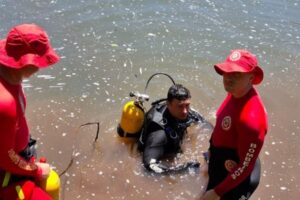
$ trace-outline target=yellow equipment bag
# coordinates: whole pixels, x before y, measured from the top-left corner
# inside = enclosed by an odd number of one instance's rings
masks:
[[[45,191],[51,196],[53,200],[59,200],[60,181],[60,179],[57,173],[52,169],[51,168],[49,175],[47,179],[41,180],[39,184],[41,188]]]

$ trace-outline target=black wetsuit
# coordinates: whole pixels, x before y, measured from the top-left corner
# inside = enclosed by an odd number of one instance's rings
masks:
[[[180,171],[189,167],[194,166],[199,166],[198,162],[193,161],[180,165],[173,167],[168,167],[164,165],[159,162],[163,156],[180,152],[181,148],[180,147],[182,140],[186,132],[187,127],[194,123],[194,122],[203,121],[202,116],[194,110],[190,110],[187,119],[183,121],[178,120],[173,117],[168,110],[166,104],[156,104],[146,113],[145,122],[141,136],[139,140],[139,146],[141,151],[143,151],[143,163],[146,168],[153,171],[161,173],[165,172],[176,171]],[[151,164],[154,164],[159,168],[158,171],[154,170]]]
[[[239,164],[239,159],[236,151],[232,149],[224,148],[217,148],[211,145],[209,151],[210,151],[209,166],[209,182],[207,188],[209,190],[214,188],[222,181],[228,176],[228,172],[226,169],[224,164],[226,160],[232,160]],[[220,200],[245,200],[249,198],[258,186],[260,179],[260,175],[261,167],[259,157],[256,161],[254,168],[251,174],[241,183],[236,187],[227,193],[222,196]]]

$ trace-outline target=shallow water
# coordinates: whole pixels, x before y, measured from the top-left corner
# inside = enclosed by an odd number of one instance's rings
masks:
[[[19,23],[32,22],[42,25],[47,31],[55,48],[62,58],[61,62],[54,67],[41,71],[34,77],[23,82],[28,99],[27,114],[32,134],[38,139],[40,154],[46,156],[59,172],[63,171],[69,163],[73,150],[76,152],[73,165],[63,177],[63,189],[62,196],[67,199],[198,199],[201,188],[206,182],[199,172],[168,176],[153,176],[144,171],[141,165],[140,157],[131,141],[124,141],[117,137],[116,129],[120,116],[122,105],[129,99],[128,92],[137,90],[143,92],[147,80],[154,72],[167,72],[179,83],[186,85],[192,92],[193,107],[200,111],[208,120],[214,123],[214,114],[225,95],[220,78],[214,71],[213,64],[222,61],[232,48],[246,48],[257,55],[261,66],[265,72],[265,80],[258,88],[269,114],[269,130],[261,156],[263,173],[260,185],[252,199],[297,199],[299,195],[300,148],[298,144],[299,138],[299,114],[300,36],[300,0],[250,0],[229,1],[211,0],[200,1],[190,0],[109,0],[83,0],[79,1],[63,0],[44,1],[40,0],[28,1],[6,0],[0,2],[1,38],[5,36],[9,28]],[[201,133],[199,137],[193,136],[198,128],[192,130],[191,139],[186,141],[186,154],[178,159],[187,159],[199,157],[208,144],[209,132]],[[164,96],[171,83],[166,77],[153,78],[147,91],[152,101]],[[94,125],[77,128],[88,122],[100,122],[100,139],[93,145],[96,129]]]

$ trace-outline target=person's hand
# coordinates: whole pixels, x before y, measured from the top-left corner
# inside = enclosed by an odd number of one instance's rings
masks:
[[[218,196],[216,192],[212,189],[210,190],[209,190],[206,192],[204,194],[200,199],[201,200],[220,200],[220,196]]]
[[[45,179],[49,176],[50,170],[51,169],[49,164],[47,163],[36,162],[35,164],[40,168],[42,172],[41,177],[43,179]]]
[[[201,165],[200,172],[203,174],[201,175],[208,176],[208,165],[206,161],[204,161]]]
[[[208,176],[208,166],[209,158],[210,154],[208,150],[207,152],[205,152],[201,155],[203,155],[202,159],[202,163],[200,171],[203,175]]]

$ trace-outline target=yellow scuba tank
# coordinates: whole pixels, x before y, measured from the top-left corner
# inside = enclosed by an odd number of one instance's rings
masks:
[[[118,134],[122,137],[134,137],[138,136],[140,131],[141,131],[144,121],[145,110],[143,106],[143,102],[149,100],[149,98],[147,95],[141,94],[137,92],[135,93],[131,92],[129,96],[137,98],[128,102],[123,106],[121,118],[120,122],[117,129]]]
[[[39,182],[39,186],[50,195],[53,200],[59,200],[60,182],[60,178],[58,174],[52,169],[51,169],[48,177],[46,178],[48,179],[44,179]],[[46,162],[46,160],[45,159],[41,159],[40,162]]]

